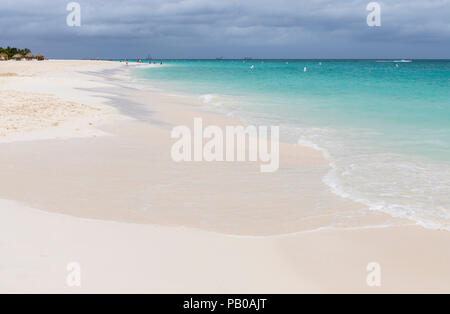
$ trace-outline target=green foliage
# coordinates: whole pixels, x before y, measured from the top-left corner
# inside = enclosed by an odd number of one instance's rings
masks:
[[[7,54],[9,59],[10,59],[16,54],[20,54],[24,56],[27,54],[31,52],[31,50],[27,48],[24,49],[20,49],[7,46],[9,47],[5,48],[0,47],[0,53],[5,53]]]

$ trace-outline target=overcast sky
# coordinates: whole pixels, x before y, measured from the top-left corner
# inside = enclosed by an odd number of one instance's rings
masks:
[[[68,27],[66,23],[68,0],[0,0],[0,46],[14,46],[31,48],[34,53],[42,53],[51,58],[127,58],[145,57],[149,54],[156,58],[213,58],[221,56],[228,58],[238,58],[247,56],[265,58],[450,58],[450,0],[390,0],[378,1],[381,6],[381,27],[369,27],[366,22],[368,0],[79,0],[81,7],[81,27]]]

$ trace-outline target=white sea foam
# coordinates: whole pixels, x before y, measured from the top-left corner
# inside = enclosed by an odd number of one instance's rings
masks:
[[[331,169],[323,180],[335,194],[366,205],[368,210],[382,212],[397,218],[404,218],[414,221],[419,225],[430,229],[450,231],[450,211],[440,204],[448,204],[449,200],[447,193],[449,188],[439,177],[440,172],[443,178],[449,170],[437,166],[421,164],[414,160],[405,160],[404,156],[389,154],[377,154],[373,156],[369,155],[339,158],[330,164]]]
[[[302,138],[298,140],[297,144],[301,146],[306,147],[313,148],[314,150],[321,151],[325,158],[330,159],[330,155],[327,150],[314,143],[313,142],[303,138]]]
[[[351,135],[364,133],[364,130],[354,130],[346,134],[332,129],[290,127],[292,134],[301,134],[298,144],[302,146],[309,147],[322,152],[330,161],[330,170],[323,179],[324,183],[337,195],[365,205],[366,210],[382,212],[396,218],[403,218],[408,219],[423,227],[430,229],[450,231],[450,165],[424,160],[405,155],[376,151],[376,144],[371,147],[366,143],[356,140],[351,140]]]
[[[400,60],[383,60],[375,61],[378,63],[410,63],[414,62],[411,60],[407,60],[404,59]]]
[[[208,104],[212,102],[216,97],[217,99],[217,95],[211,94],[204,94],[206,95],[201,95],[200,98],[203,102],[204,103]]]

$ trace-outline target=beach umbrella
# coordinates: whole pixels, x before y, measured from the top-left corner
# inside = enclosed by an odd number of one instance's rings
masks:
[[[36,59],[40,61],[45,60],[45,56],[43,54],[39,54],[35,57],[38,58]]]
[[[29,53],[25,55],[25,57],[27,60],[31,60],[34,59],[34,55],[31,53]]]
[[[17,61],[24,59],[22,58],[24,57],[20,54],[17,54],[15,55],[11,58]]]
[[[5,53],[0,53],[0,61],[4,61],[8,60],[8,55]]]

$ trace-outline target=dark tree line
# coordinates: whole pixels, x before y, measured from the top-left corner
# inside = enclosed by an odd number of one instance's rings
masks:
[[[7,46],[9,47],[5,48],[0,47],[0,53],[5,53],[7,54],[9,59],[11,59],[14,55],[19,54],[23,55],[24,56],[29,53],[31,52],[31,50],[27,48],[23,49],[20,49]]]

